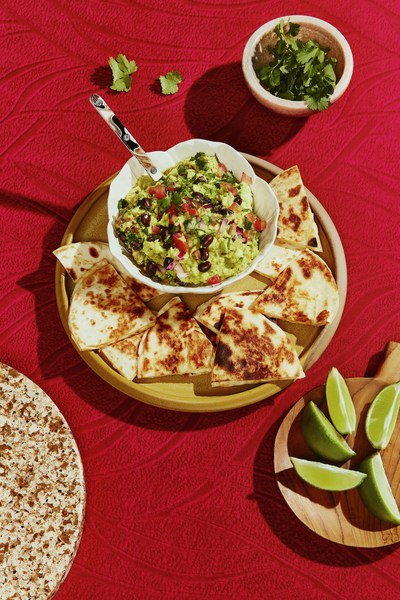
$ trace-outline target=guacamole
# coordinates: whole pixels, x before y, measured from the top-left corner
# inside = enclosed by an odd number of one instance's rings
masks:
[[[255,216],[249,176],[243,174],[240,181],[219,161],[216,155],[199,153],[164,171],[162,180],[156,183],[147,175],[141,176],[134,186],[118,204],[119,211],[114,223],[114,228],[125,251],[147,276],[154,280],[170,285],[183,285],[192,286],[216,284],[244,270],[258,254],[260,233],[266,226],[266,222]]]

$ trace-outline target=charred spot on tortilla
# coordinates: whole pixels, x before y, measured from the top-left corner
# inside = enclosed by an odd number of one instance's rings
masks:
[[[292,197],[297,196],[301,188],[301,186],[300,184],[295,187],[290,189],[289,190],[289,197]]]
[[[98,258],[99,257],[99,253],[97,249],[93,246],[92,245],[89,249],[89,251],[90,255],[94,258]]]

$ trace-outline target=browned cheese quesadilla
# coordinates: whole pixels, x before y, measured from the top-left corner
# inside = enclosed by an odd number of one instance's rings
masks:
[[[214,351],[213,346],[202,331],[187,307],[178,297],[174,297],[159,311],[155,325],[144,333],[139,347],[138,370],[138,378],[159,377],[180,374],[199,374],[209,372]]]
[[[103,260],[106,260],[113,265],[120,275],[133,290],[145,302],[147,302],[163,293],[134,279],[120,262],[110,252],[108,244],[94,241],[95,242],[77,242],[62,246],[53,251],[53,253],[71,277],[73,281],[77,281],[84,272],[93,267],[93,265]]]
[[[212,386],[228,386],[266,382],[273,380],[280,380],[294,379],[305,377],[298,356],[290,340],[282,329],[263,315],[248,309],[230,308],[225,314],[219,335],[211,377]]]
[[[129,380],[133,380],[137,376],[138,353],[139,345],[143,335],[143,333],[139,333],[107,346],[100,349],[100,355],[118,372]]]
[[[276,195],[279,205],[280,210],[278,220],[278,231],[276,240],[280,243],[303,249],[307,247],[315,251],[322,251],[322,249],[317,226],[314,220],[314,216],[311,210],[304,185],[299,170],[297,166],[294,166],[276,176],[269,184]]]
[[[327,264],[318,256],[306,249],[283,270],[273,284],[267,288],[256,300],[252,306],[254,310],[258,311],[271,318],[310,325],[325,325],[333,321],[339,307],[339,294],[335,280]]]
[[[227,293],[216,296],[198,306],[194,314],[195,319],[202,324],[215,333],[218,333],[220,329],[225,311],[230,308],[248,308],[262,292],[261,290],[242,291]]]
[[[79,278],[72,294],[69,313],[69,328],[73,339],[80,350],[97,349],[143,331],[151,326],[155,321],[155,316],[122,278],[111,264],[104,260],[96,264]]]
[[[271,248],[266,257],[256,266],[255,271],[256,272],[274,281],[278,276],[286,267],[289,263],[301,253],[302,250],[280,245],[281,244],[276,243]]]

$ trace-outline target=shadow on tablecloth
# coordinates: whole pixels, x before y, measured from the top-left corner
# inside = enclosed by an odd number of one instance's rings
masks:
[[[225,142],[239,151],[259,156],[267,156],[272,150],[292,139],[307,122],[307,118],[292,118],[279,115],[270,111],[258,103],[249,91],[244,79],[240,62],[235,62],[214,68],[208,71],[193,84],[188,91],[184,109],[185,119],[193,137]]]
[[[274,470],[274,449],[275,439],[281,422],[280,418],[269,430],[264,437],[257,451],[254,462],[253,477],[254,492],[249,499],[256,502],[261,513],[270,528],[283,543],[298,554],[312,561],[333,566],[354,567],[378,561],[398,549],[398,544],[376,548],[359,548],[346,546],[332,542],[317,535],[299,520],[286,503],[279,489]]]

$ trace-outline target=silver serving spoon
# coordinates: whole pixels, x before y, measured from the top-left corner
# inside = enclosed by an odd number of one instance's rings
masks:
[[[160,180],[164,175],[161,173],[135,139],[122,123],[118,117],[114,114],[106,103],[99,95],[94,94],[89,98],[92,105],[98,112],[131,153],[154,181]]]

